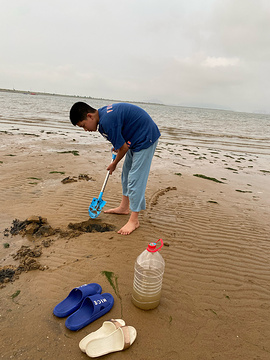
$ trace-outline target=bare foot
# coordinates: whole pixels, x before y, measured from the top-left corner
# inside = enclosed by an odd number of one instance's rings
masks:
[[[104,213],[118,214],[121,215],[128,215],[129,213],[129,209],[122,208],[120,205],[119,207],[107,210],[104,211]]]
[[[124,235],[128,235],[138,228],[140,225],[139,226],[139,221],[134,221],[130,219],[129,220],[118,232],[120,234]]]

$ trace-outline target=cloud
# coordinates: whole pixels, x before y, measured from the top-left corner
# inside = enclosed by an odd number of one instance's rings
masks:
[[[230,0],[224,1],[217,1],[213,8],[212,17],[210,21],[211,35],[210,41],[213,51],[222,55],[237,57],[251,60],[256,59],[266,61],[270,60],[270,33],[269,29],[270,7],[270,2],[267,0],[244,0],[240,1]]]
[[[240,65],[239,64],[240,61],[239,58],[233,58],[217,57],[213,57],[209,56],[203,61],[202,66],[213,68],[218,67],[228,67]]]
[[[182,0],[143,0],[133,1],[115,0],[112,7],[111,0],[80,0],[79,4],[73,0],[67,2],[63,0],[49,0],[40,3],[29,0],[12,0],[1,5],[0,24],[1,57],[0,68],[0,86],[9,88],[32,89],[38,91],[58,92],[125,100],[137,100],[158,99],[163,103],[200,106],[210,104],[226,108],[251,111],[255,108],[270,108],[269,101],[265,94],[269,94],[270,58],[270,0],[192,0],[188,1]]]

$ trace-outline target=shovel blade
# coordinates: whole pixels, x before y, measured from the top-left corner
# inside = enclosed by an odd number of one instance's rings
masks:
[[[93,219],[97,217],[100,213],[103,207],[104,207],[106,203],[107,202],[101,199],[93,198],[93,199],[90,205],[88,210],[89,214],[89,216]]]

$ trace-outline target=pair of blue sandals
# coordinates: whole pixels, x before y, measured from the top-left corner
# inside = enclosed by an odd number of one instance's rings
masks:
[[[54,315],[61,318],[68,316],[65,323],[66,327],[72,331],[76,331],[81,329],[105,314],[110,311],[114,303],[114,297],[109,293],[105,293],[101,294],[102,290],[101,286],[95,282],[90,284],[86,284],[79,287],[73,289],[66,298],[57,305],[55,307],[53,311]]]

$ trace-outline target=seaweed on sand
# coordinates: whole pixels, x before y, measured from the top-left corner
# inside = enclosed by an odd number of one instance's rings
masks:
[[[61,154],[70,153],[74,155],[75,156],[79,156],[79,151],[77,150],[74,150],[70,151],[66,151],[58,152]]]
[[[205,179],[213,181],[219,183],[224,183],[224,182],[212,177],[210,177],[200,174],[196,174],[192,175],[194,176]]]
[[[118,296],[121,300],[120,292],[119,294],[118,281],[118,276],[117,276],[113,273],[115,272],[103,271],[100,273],[105,276],[112,287],[117,297]]]
[[[236,189],[235,191],[242,193],[252,193],[252,191],[244,190]]]
[[[266,170],[260,170],[260,172],[266,173],[270,173],[270,171]]]
[[[115,272],[105,271],[101,271],[101,274],[105,276],[112,287],[117,297],[119,298],[121,306],[121,317],[123,317],[122,300],[119,290],[118,285],[118,276],[113,273]]]

